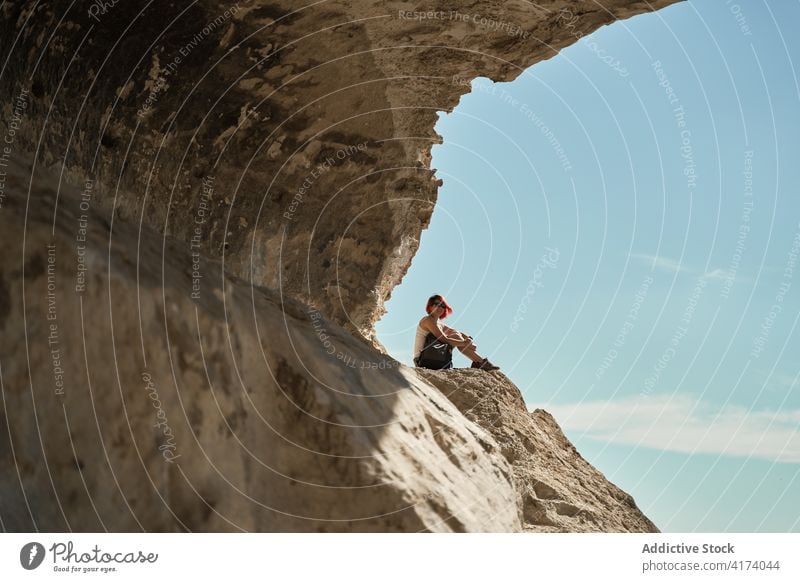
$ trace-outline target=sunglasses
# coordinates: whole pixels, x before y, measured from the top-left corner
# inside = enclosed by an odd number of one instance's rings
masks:
[[[435,307],[440,307],[445,308],[446,306],[446,305],[440,302],[435,302],[431,305]]]

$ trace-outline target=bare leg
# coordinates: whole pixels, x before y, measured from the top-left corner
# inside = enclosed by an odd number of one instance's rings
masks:
[[[464,355],[474,362],[481,362],[485,359],[478,355],[475,348],[475,344],[470,340],[467,339],[463,341],[456,344],[456,346],[459,350]]]
[[[488,371],[499,370],[500,368],[479,355],[476,350],[476,346],[472,340],[468,337],[461,335],[460,341],[455,342],[454,345],[467,357],[473,361],[473,367],[477,367]],[[478,367],[474,365],[478,363]]]

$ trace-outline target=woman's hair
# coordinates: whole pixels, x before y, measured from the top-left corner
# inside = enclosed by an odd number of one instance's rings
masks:
[[[452,313],[453,309],[449,305],[446,300],[443,296],[437,294],[430,297],[427,302],[426,307],[426,313],[430,314],[433,308],[433,303],[438,302],[443,303],[445,311],[441,317],[443,319]]]

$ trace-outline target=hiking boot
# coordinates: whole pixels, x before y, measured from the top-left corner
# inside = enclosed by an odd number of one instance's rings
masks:
[[[471,368],[478,369],[482,369],[488,371],[499,370],[500,368],[489,361],[488,358],[484,358],[481,362],[472,362]]]

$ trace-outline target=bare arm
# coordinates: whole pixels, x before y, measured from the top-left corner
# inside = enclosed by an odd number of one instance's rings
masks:
[[[435,324],[429,317],[424,317],[420,324],[422,328],[431,333],[439,340],[451,344],[459,339],[455,336],[451,333],[446,332],[451,329],[449,328],[443,329],[445,326]]]
[[[457,336],[461,336],[472,339],[473,337],[464,332],[456,330],[450,327],[443,324],[440,324],[445,333],[450,337]]]

